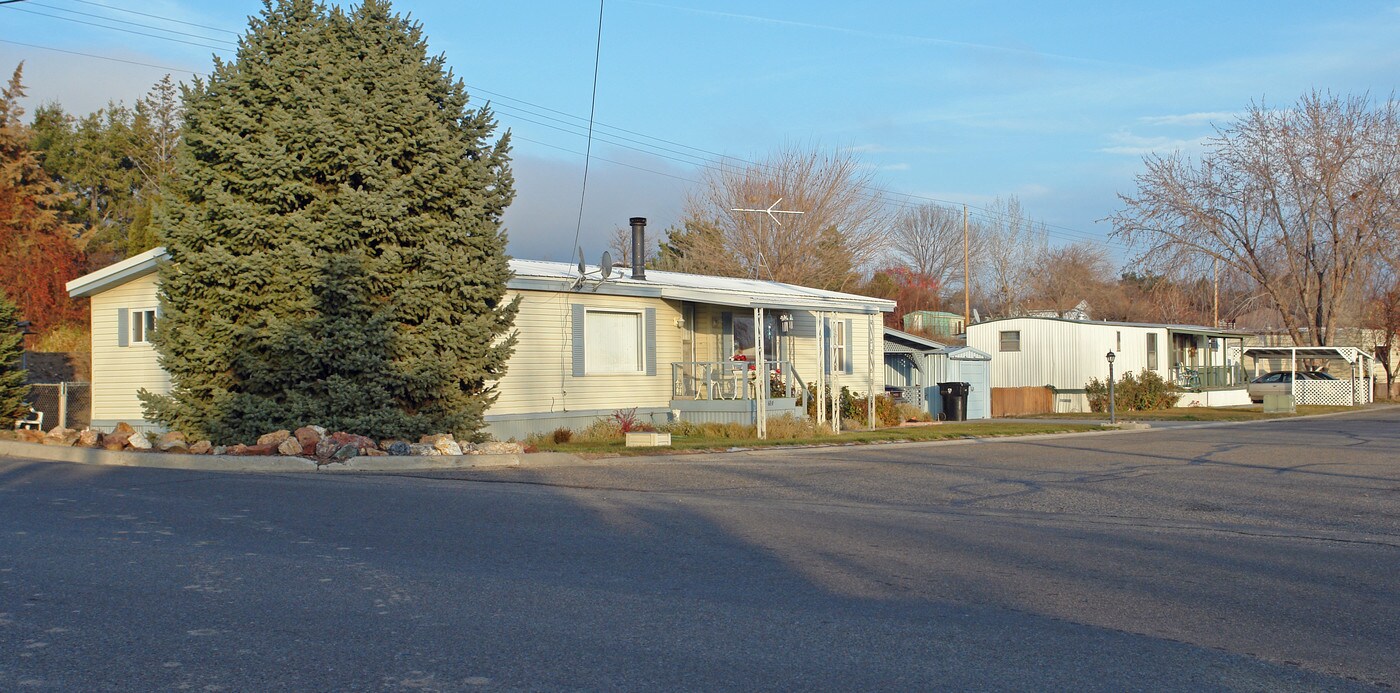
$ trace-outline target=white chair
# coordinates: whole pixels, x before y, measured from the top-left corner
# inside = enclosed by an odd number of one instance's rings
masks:
[[[42,430],[43,412],[36,410],[31,406],[27,417],[16,420],[15,425],[16,430],[27,428],[35,430]]]

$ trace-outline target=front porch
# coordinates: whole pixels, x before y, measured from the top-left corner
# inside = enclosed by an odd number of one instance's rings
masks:
[[[1205,406],[1227,406],[1248,405],[1250,401],[1247,390],[1249,376],[1242,362],[1245,335],[1241,334],[1196,330],[1168,329],[1168,338],[1170,346],[1169,381],[1183,392],[1177,405],[1182,407]]]
[[[768,418],[790,415],[797,417],[806,416],[809,391],[791,361],[766,361],[760,369],[759,364],[743,359],[724,361],[693,361],[672,363],[672,389],[670,407],[679,420],[695,423],[729,423],[754,424],[759,418],[760,394],[766,395],[762,405]],[[768,389],[766,393],[759,393],[759,373],[767,371]]]

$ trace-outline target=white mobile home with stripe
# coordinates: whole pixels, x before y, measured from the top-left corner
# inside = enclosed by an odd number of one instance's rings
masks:
[[[1089,411],[1085,388],[1092,377],[1106,382],[1108,374],[1107,352],[1115,353],[1114,372],[1119,375],[1149,370],[1184,390],[1177,406],[1213,406],[1246,405],[1250,403],[1246,388],[1248,380],[1242,362],[1243,341],[1249,333],[1202,326],[1077,320],[1051,317],[1016,317],[984,321],[967,327],[968,345],[993,355],[991,363],[992,388],[1049,387],[1055,392],[1055,412]]]
[[[521,299],[515,326],[519,340],[504,376],[497,383],[499,398],[486,414],[487,430],[501,440],[562,427],[579,429],[614,411],[636,409],[638,417],[658,424],[673,420],[755,423],[759,416],[806,415],[807,387],[820,384],[863,394],[884,392],[882,313],[895,309],[892,301],[760,280],[703,276],[638,268],[602,280],[598,267],[589,267],[581,280],[576,265],[512,259],[508,293]],[[120,421],[155,428],[144,420],[136,391],[168,392],[171,384],[146,337],[159,327],[156,269],[166,256],[159,247],[68,283],[71,296],[92,298],[93,427],[109,428]]]

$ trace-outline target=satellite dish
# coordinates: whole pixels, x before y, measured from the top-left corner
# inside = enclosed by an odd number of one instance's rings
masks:
[[[602,278],[606,279],[610,277],[612,272],[612,260],[610,252],[605,250],[600,261],[600,270]]]
[[[579,247],[578,249],[579,259],[577,267],[580,276],[586,275],[586,265],[582,249]]]

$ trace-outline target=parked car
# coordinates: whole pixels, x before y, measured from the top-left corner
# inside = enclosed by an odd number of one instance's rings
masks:
[[[1260,376],[1251,381],[1247,387],[1248,394],[1251,400],[1257,403],[1262,402],[1265,394],[1287,394],[1291,392],[1292,379],[1294,372],[1290,371],[1273,371]],[[1297,371],[1296,374],[1299,380],[1336,380],[1336,378],[1327,373],[1318,371]]]

